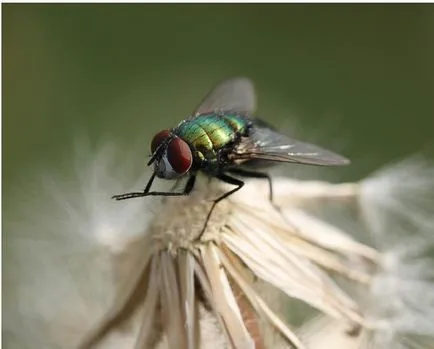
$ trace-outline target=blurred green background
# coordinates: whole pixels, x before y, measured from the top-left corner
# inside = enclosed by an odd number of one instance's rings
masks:
[[[258,115],[279,127],[291,130],[291,125],[297,125],[297,134],[306,140],[319,139],[317,143],[340,152],[352,159],[354,164],[346,176],[363,175],[385,162],[398,159],[433,146],[434,128],[434,5],[328,4],[65,4],[4,4],[3,9],[3,188],[7,189],[17,176],[31,176],[32,166],[55,165],[59,159],[69,156],[74,134],[85,131],[93,140],[108,136],[127,151],[132,138],[143,139],[144,159],[148,154],[148,139],[160,129],[173,126],[190,113],[208,90],[218,81],[236,75],[248,76],[256,83],[259,96]]]

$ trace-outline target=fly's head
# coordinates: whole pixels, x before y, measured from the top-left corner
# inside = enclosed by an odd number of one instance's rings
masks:
[[[163,130],[155,135],[151,143],[151,147],[152,157],[148,164],[149,165],[154,163],[154,172],[157,177],[164,179],[176,179],[186,174],[192,166],[193,160],[193,156],[189,145],[182,139],[171,133],[170,130]]]

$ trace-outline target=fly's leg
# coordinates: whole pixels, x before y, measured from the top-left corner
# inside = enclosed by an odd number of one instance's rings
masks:
[[[119,201],[133,198],[147,196],[147,194],[148,194],[156,175],[157,174],[153,173],[150,178],[143,192],[133,192],[116,195],[112,196],[112,199],[115,199]]]
[[[267,179],[269,186],[269,199],[272,205],[278,210],[278,206],[274,204],[273,199],[273,194],[272,179],[270,175],[266,173],[252,171],[236,168],[228,170],[230,173],[241,176],[246,178],[250,178]]]
[[[196,178],[196,175],[191,175],[188,180],[182,192],[165,192],[149,191],[153,181],[155,177],[155,174],[153,174],[147,184],[143,192],[133,192],[117,195],[115,195],[111,198],[118,200],[123,200],[140,197],[149,196],[185,196],[189,195],[194,187],[195,182]]]
[[[209,220],[214,209],[217,204],[224,199],[233,194],[244,186],[245,183],[243,181],[225,174],[222,173],[214,177],[224,182],[229,184],[236,185],[237,187],[225,193],[216,199],[215,199],[209,212],[207,216],[202,230],[196,240],[198,240],[201,238],[205,231]]]
[[[281,211],[281,207],[274,203],[273,198],[273,192],[272,179],[270,175],[266,173],[252,171],[236,168],[228,170],[230,173],[241,176],[246,178],[250,178],[267,179],[269,186],[269,200],[272,206],[283,216],[282,212]]]
[[[284,215],[280,206],[279,206],[273,202],[273,194],[272,179],[270,175],[266,173],[252,171],[236,168],[228,170],[230,173],[241,176],[246,178],[250,178],[267,179],[269,186],[269,200],[271,204],[274,208],[280,214],[287,224],[289,224],[292,228],[296,229],[292,223],[288,221],[288,220]]]

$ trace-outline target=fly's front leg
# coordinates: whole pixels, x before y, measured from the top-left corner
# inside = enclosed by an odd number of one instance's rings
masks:
[[[112,196],[112,199],[114,199],[118,201],[123,200],[134,198],[147,196],[154,180],[156,175],[157,174],[153,173],[150,178],[143,192],[132,192],[116,195]]]
[[[191,175],[190,176],[182,192],[167,192],[149,191],[151,187],[153,181],[155,177],[155,174],[153,174],[147,184],[143,192],[132,192],[113,196],[112,198],[118,200],[123,200],[140,197],[149,196],[185,196],[189,195],[194,187],[196,176],[195,174]]]

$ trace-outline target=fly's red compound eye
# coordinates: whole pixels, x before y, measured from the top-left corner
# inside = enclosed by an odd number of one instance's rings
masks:
[[[152,154],[154,154],[160,144],[169,137],[169,130],[162,130],[154,136],[152,141],[151,144],[151,150]]]
[[[179,138],[174,138],[169,144],[167,150],[167,157],[170,164],[175,172],[181,175],[186,173],[190,168],[192,164],[193,160],[192,153],[187,143],[183,140]]]

